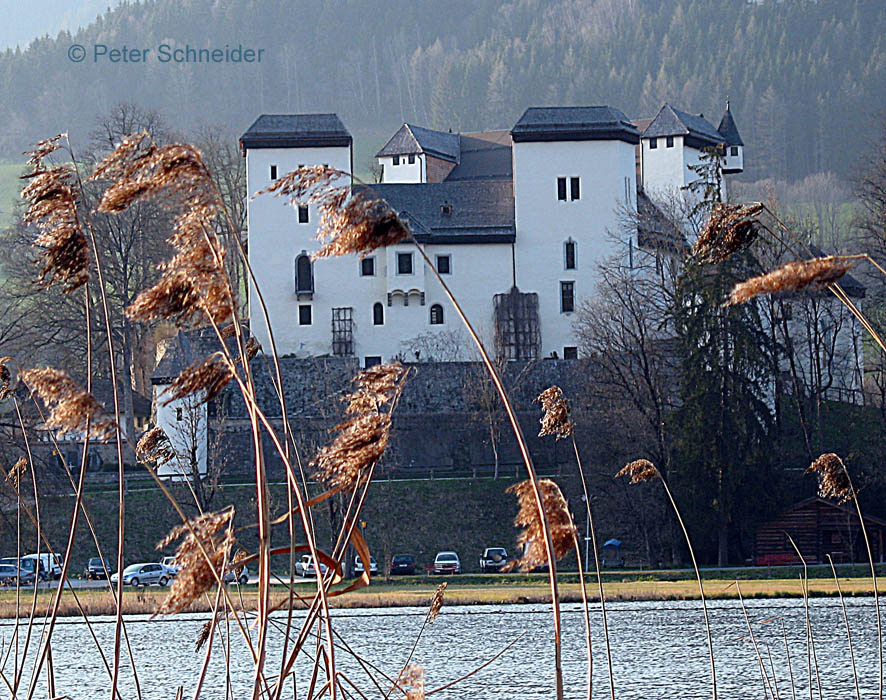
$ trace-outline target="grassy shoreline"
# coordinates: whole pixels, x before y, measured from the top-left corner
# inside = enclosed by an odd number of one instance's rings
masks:
[[[466,605],[548,603],[550,599],[549,588],[544,580],[524,577],[512,582],[476,582],[476,576],[465,581],[451,580],[445,594],[446,605]],[[428,605],[439,580],[423,577],[406,583],[379,581],[368,588],[329,600],[334,608],[421,607]],[[654,580],[604,581],[604,592],[607,602],[670,601],[699,599],[695,580],[678,580]],[[803,597],[800,579],[783,578],[740,581],[742,596],[746,599]],[[168,589],[151,587],[124,590],[124,614],[154,614],[167,594]],[[116,609],[114,598],[106,589],[76,589],[76,595],[88,616],[113,615]],[[713,600],[736,599],[738,595],[734,579],[708,579],[704,585],[707,598]],[[840,585],[846,597],[872,595],[873,589],[869,577],[840,578]],[[833,597],[838,594],[834,579],[809,579],[810,597]],[[566,574],[560,588],[562,602],[580,602],[581,596],[577,576]],[[255,586],[246,586],[241,590],[230,588],[232,600],[245,609],[255,609],[257,594]],[[16,618],[16,595],[14,590],[0,591],[0,619]],[[80,616],[74,595],[68,588],[63,594],[60,606],[60,616]],[[54,590],[39,590],[37,597],[37,615],[44,616],[52,601]],[[33,589],[22,589],[20,599],[19,616],[27,616],[34,599]],[[272,605],[285,605],[289,593],[280,585],[272,587]],[[188,612],[210,612],[211,598],[205,597],[190,607]],[[316,590],[312,584],[298,582],[295,593],[308,597]],[[588,580],[587,587],[589,599],[598,603],[596,582]],[[880,586],[880,594],[886,594],[886,583]]]

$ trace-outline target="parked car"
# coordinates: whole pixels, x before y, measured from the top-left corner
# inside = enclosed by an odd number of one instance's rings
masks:
[[[149,585],[155,583],[165,587],[169,581],[169,576],[164,565],[157,563],[137,563],[126,567],[122,573],[122,581],[124,585],[131,585],[135,587],[142,585]],[[111,575],[111,583],[117,584],[118,579],[118,572]]]
[[[305,577],[312,577],[316,576],[316,571],[313,560],[312,555],[308,554],[304,554],[298,562],[296,562],[295,569],[296,574]],[[321,575],[325,575],[328,569],[328,567],[321,561],[319,565],[320,569]]]
[[[394,555],[391,564],[391,575],[397,574],[410,575],[415,574],[415,560],[412,555],[404,554]]]
[[[110,570],[106,561],[104,561],[99,557],[94,557],[89,559],[86,568],[87,579],[105,579],[107,576],[106,572]]]
[[[434,574],[461,574],[460,560],[456,552],[448,551],[438,552],[435,558],[432,570]]]
[[[180,567],[176,562],[176,557],[172,556],[167,556],[162,559],[161,564],[166,568],[167,572],[170,576],[175,577],[179,573]]]
[[[15,557],[8,557],[0,559],[0,564],[6,564],[16,566],[33,575],[37,576],[38,561],[34,558],[24,558],[18,559]],[[48,579],[48,574],[40,563],[39,570],[39,580],[44,581]]]
[[[52,554],[42,551],[39,555],[42,569],[46,572],[48,576],[54,580],[60,579],[61,575],[63,560],[58,554]],[[22,568],[29,568],[23,562],[30,560],[35,561],[39,558],[37,554],[30,554],[22,557]]]
[[[359,556],[355,556],[354,569],[354,573],[359,575],[364,572],[363,560]],[[370,555],[370,569],[369,571],[370,575],[374,575],[378,574],[378,568],[376,560],[375,561],[374,556]]]
[[[491,547],[485,549],[479,560],[479,564],[481,572],[486,573],[496,573],[502,571],[508,562],[508,555],[506,549],[501,547]]]
[[[249,580],[249,573],[248,569],[244,564],[236,573],[236,582],[240,585],[246,585]],[[235,580],[235,571],[231,570],[231,571],[226,572],[223,579],[225,584],[233,583]]]
[[[13,564],[0,564],[0,585],[5,586],[15,586],[18,582],[22,585],[33,585],[35,578],[34,573],[25,570]]]

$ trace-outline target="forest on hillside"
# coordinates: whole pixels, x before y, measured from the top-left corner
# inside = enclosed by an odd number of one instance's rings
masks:
[[[124,3],[77,33],[36,39],[27,48],[0,52],[0,158],[16,159],[29,143],[60,131],[69,131],[76,141],[85,138],[97,115],[126,100],[160,111],[172,125],[188,133],[210,123],[236,137],[262,112],[337,111],[358,141],[358,167],[403,120],[455,131],[511,126],[527,106],[557,104],[612,104],[633,117],[652,117],[664,101],[706,116],[716,124],[728,96],[747,147],[745,179],[773,178],[795,180],[823,170],[849,177],[858,154],[868,149],[886,103],[886,5],[880,0],[794,0],[747,2],[712,0],[454,0],[447,2],[392,0],[383,4],[346,0],[149,0]],[[261,65],[139,64],[72,63],[66,52],[75,41],[90,50],[98,42],[109,46],[156,47],[162,42],[203,48],[241,45],[265,50]]]

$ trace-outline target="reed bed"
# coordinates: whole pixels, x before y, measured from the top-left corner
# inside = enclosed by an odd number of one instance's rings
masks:
[[[394,415],[410,370],[395,362],[360,371],[344,401],[345,415],[325,448],[305,456],[289,424],[274,336],[261,293],[239,240],[235,249],[258,295],[251,322],[266,326],[270,346],[261,349],[245,331],[236,287],[229,278],[216,222],[231,216],[198,150],[186,143],[157,146],[146,132],[128,135],[87,177],[104,188],[94,212],[83,205],[83,175],[65,134],[40,142],[30,151],[25,222],[34,227],[40,282],[58,293],[83,296],[89,350],[82,384],[57,369],[21,367],[13,358],[0,358],[0,397],[11,396],[21,417],[15,383],[27,389],[50,430],[83,435],[78,479],[66,464],[75,495],[61,576],[67,577],[78,527],[93,527],[82,499],[91,439],[110,439],[116,447],[118,475],[116,570],[122,570],[126,538],[123,451],[128,440],[121,429],[115,348],[102,256],[95,243],[95,215],[112,216],[149,200],[172,211],[171,255],[157,284],[142,291],[125,312],[132,320],[209,328],[218,341],[217,350],[183,371],[162,400],[207,401],[231,384],[245,401],[254,463],[254,511],[244,514],[249,525],[236,527],[233,508],[189,516],[156,470],[175,457],[166,436],[157,427],[131,448],[181,521],[158,546],[175,543],[179,573],[169,590],[124,590],[122,582],[98,591],[68,589],[0,592],[0,615],[18,619],[0,666],[0,681],[14,698],[32,699],[43,676],[55,697],[52,640],[59,616],[79,616],[90,631],[93,616],[114,616],[114,648],[104,650],[93,632],[92,640],[108,674],[108,693],[116,699],[122,676],[131,676],[139,698],[138,659],[127,639],[126,614],[162,615],[198,611],[210,614],[196,645],[205,660],[192,688],[178,690],[178,697],[215,697],[229,689],[205,687],[206,671],[214,653],[229,659],[232,644],[244,644],[252,661],[252,700],[278,700],[285,695],[310,698],[425,697],[424,668],[445,662],[445,654],[415,659],[421,633],[446,604],[533,602],[549,605],[553,623],[550,660],[555,698],[583,683],[591,699],[594,675],[590,605],[601,605],[611,699],[618,697],[604,603],[617,600],[700,599],[707,634],[712,698],[717,699],[715,655],[707,614],[706,599],[771,596],[859,595],[878,589],[873,560],[870,579],[777,580],[703,583],[676,501],[653,463],[639,459],[621,471],[634,482],[657,481],[665,490],[684,533],[696,574],[695,581],[603,581],[595,551],[595,570],[568,582],[557,570],[557,560],[573,551],[581,562],[573,515],[557,484],[537,477],[532,457],[497,368],[454,295],[404,221],[367,186],[353,187],[351,174],[326,167],[300,167],[253,196],[277,196],[296,206],[314,205],[320,213],[317,257],[366,254],[394,243],[411,242],[441,286],[476,347],[501,401],[523,461],[526,480],[508,489],[517,500],[523,568],[544,565],[549,573],[535,584],[449,587],[374,585],[367,574],[346,580],[345,563],[355,551],[368,571],[370,551],[358,525],[377,466],[387,449]],[[336,662],[344,654],[359,657],[334,628],[331,608],[429,606],[410,653],[397,668],[368,670],[372,687],[358,688]],[[839,278],[867,255],[800,261],[738,286],[729,303],[743,303],[759,294],[786,289],[827,288],[840,298],[886,350],[870,324],[839,287]],[[695,254],[700,261],[720,261],[774,230],[760,221],[764,205],[731,208],[716,206]],[[37,546],[51,550],[41,527],[38,478],[29,450],[3,476],[17,495],[16,518],[31,520],[37,531]],[[587,661],[584,680],[563,676],[560,602],[580,602],[584,611]],[[538,398],[543,408],[541,434],[572,440],[589,523],[593,513],[565,396],[554,386]],[[847,470],[837,456],[825,455],[810,468],[822,481],[822,493],[858,503]],[[258,400],[251,361],[261,352],[271,365],[282,421],[271,420]],[[340,527],[329,543],[318,541],[313,519],[335,498],[341,505]],[[283,464],[287,483],[285,507],[271,502],[266,467],[270,449]],[[112,406],[104,407],[92,396],[92,366],[101,352],[112,386]],[[296,582],[293,562],[305,552],[328,569],[313,581]],[[246,564],[258,571],[258,585],[235,589],[222,584],[225,574]],[[288,557],[289,569],[277,586],[271,558]],[[514,639],[456,682],[462,681],[509,651]],[[91,312],[104,318],[104,337],[92,338]],[[310,677],[296,679],[296,660],[312,659]],[[272,546],[272,534],[283,532],[289,544]],[[325,484],[321,494],[308,487],[308,476]],[[880,644],[880,696],[882,700],[882,648]],[[761,676],[768,678],[760,652]]]

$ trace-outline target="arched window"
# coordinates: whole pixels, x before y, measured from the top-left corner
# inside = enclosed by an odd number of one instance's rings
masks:
[[[311,258],[304,251],[296,257],[295,266],[295,290],[296,294],[309,294],[314,292],[314,282]]]
[[[376,302],[373,307],[373,325],[384,325],[384,307],[380,302]]]
[[[439,304],[433,304],[430,308],[430,323],[433,325],[440,325],[444,323],[444,318],[443,307]]]

